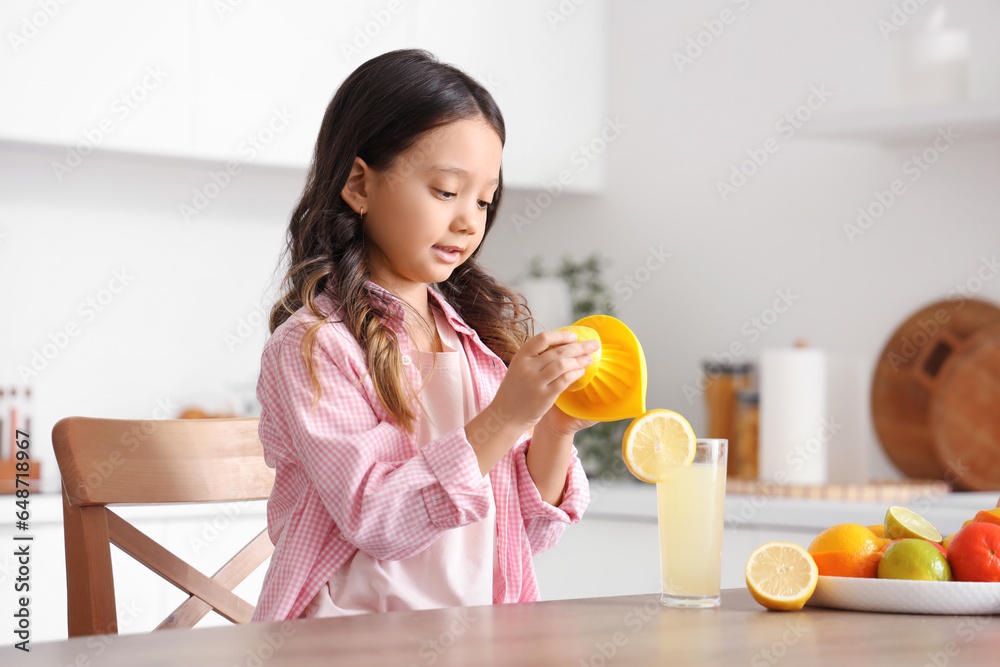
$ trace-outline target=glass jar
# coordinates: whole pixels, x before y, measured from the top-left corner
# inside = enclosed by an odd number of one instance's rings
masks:
[[[734,425],[737,391],[751,386],[753,366],[749,363],[729,364],[730,363],[704,362],[706,378],[705,396],[707,411],[707,438],[726,438],[730,443],[730,453],[736,436]],[[731,476],[734,469],[731,454],[727,466],[727,474]]]
[[[758,476],[759,394],[757,390],[751,389],[743,389],[736,392],[735,433],[735,441],[730,448],[729,460],[731,464],[727,470],[732,477],[738,479],[756,480]]]

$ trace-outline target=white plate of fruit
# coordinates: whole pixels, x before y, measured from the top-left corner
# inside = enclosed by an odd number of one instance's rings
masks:
[[[799,609],[804,605],[857,611],[949,615],[1000,615],[1000,507],[979,512],[954,534],[943,537],[929,521],[904,507],[890,507],[882,525],[839,524],[820,533],[806,549],[786,543],[769,543],[756,550],[747,563],[747,585],[755,599],[769,609]]]

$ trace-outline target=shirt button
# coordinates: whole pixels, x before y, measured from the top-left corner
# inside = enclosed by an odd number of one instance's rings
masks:
[[[411,364],[412,360],[410,356],[406,354],[403,354],[401,360],[403,365],[407,366]]]

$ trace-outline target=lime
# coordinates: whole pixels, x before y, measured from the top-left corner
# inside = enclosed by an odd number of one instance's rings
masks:
[[[918,538],[906,538],[892,543],[886,548],[878,565],[877,574],[878,578],[937,581],[953,581],[951,568],[946,558],[934,543]]]
[[[916,538],[938,543],[942,542],[943,536],[931,523],[915,512],[906,508],[898,506],[893,506],[887,511],[884,522],[885,537],[890,539],[911,538]]]

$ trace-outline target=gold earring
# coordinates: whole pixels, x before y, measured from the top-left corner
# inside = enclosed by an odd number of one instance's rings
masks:
[[[361,208],[358,213],[359,217],[363,219],[364,214],[365,212],[363,208]]]

